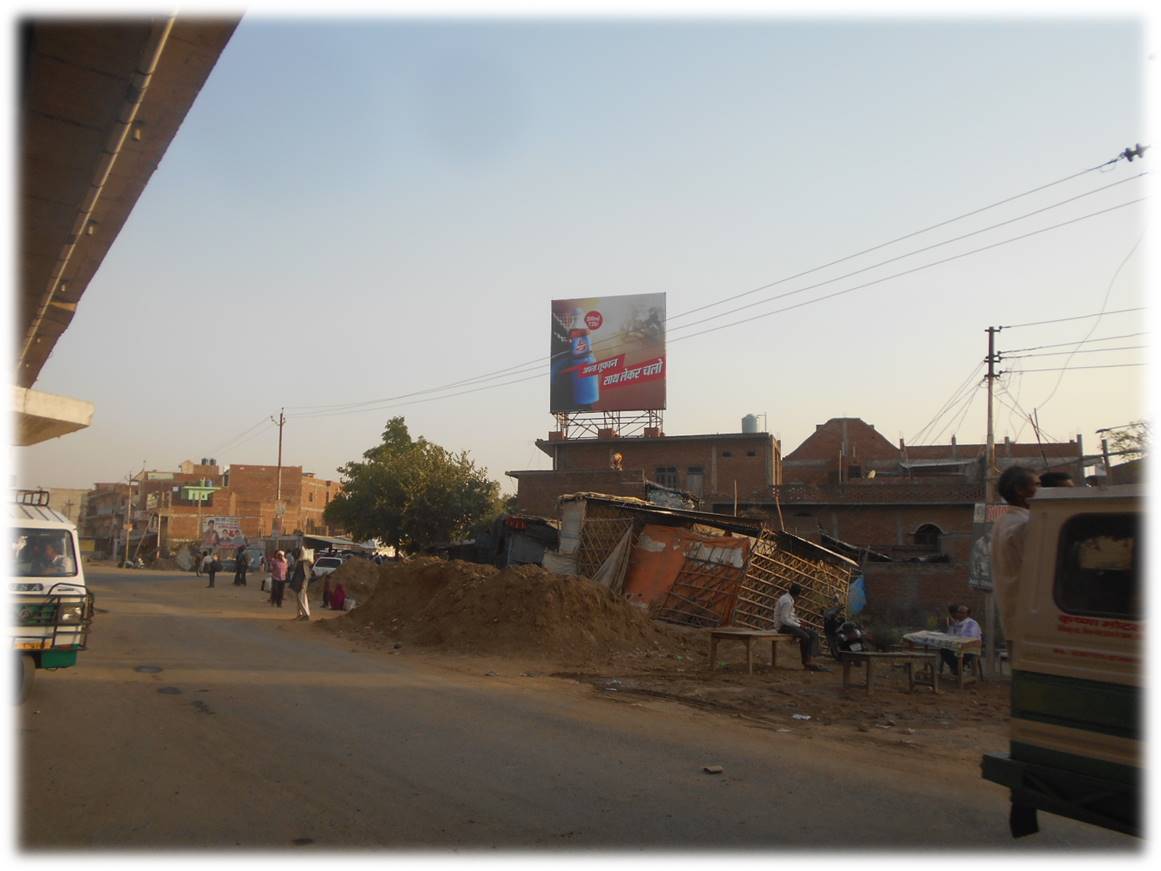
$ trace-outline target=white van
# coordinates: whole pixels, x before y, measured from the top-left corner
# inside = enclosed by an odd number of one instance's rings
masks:
[[[9,509],[8,526],[10,549],[7,586],[11,603],[10,617],[17,670],[17,699],[22,702],[29,692],[36,670],[66,668],[76,664],[78,652],[85,649],[93,614],[93,596],[86,586],[75,525],[63,515],[48,506],[48,493],[44,491],[16,491]]]
[[[986,754],[982,761],[982,777],[1011,789],[1010,829],[1014,837],[1036,833],[1038,809],[1140,837],[1142,828],[1143,742],[1143,519],[1140,487],[1114,486],[1105,488],[1041,488],[1031,503],[1028,532],[1017,590],[1015,615],[1005,615],[1007,635],[1012,645],[1012,686],[1009,753]]]

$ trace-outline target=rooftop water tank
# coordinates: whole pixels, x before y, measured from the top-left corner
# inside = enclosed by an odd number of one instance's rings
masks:
[[[759,419],[757,415],[749,414],[742,418],[742,433],[747,434],[755,434],[760,432],[759,427]]]

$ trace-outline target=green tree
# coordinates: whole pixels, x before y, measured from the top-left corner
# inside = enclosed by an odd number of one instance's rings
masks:
[[[1142,458],[1148,454],[1150,445],[1150,427],[1148,421],[1143,419],[1132,422],[1126,426],[1110,430],[1109,445],[1111,451],[1126,451],[1119,457],[1124,461]]]
[[[344,528],[358,539],[375,538],[395,547],[414,552],[430,546],[462,538],[482,520],[492,515],[499,500],[499,486],[470,460],[467,452],[454,453],[421,437],[413,440],[402,417],[396,417],[387,422],[381,442],[363,453],[363,461],[353,461],[340,468],[343,489],[325,509],[326,522]]]

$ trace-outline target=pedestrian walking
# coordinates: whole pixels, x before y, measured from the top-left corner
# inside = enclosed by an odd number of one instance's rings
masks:
[[[215,587],[215,581],[216,573],[222,569],[222,564],[216,554],[212,554],[206,568],[209,580],[207,588],[211,588]]]
[[[295,620],[310,621],[310,611],[308,597],[309,578],[311,562],[300,547],[296,553],[295,563],[290,583],[290,587],[296,594],[298,613]]]
[[[200,574],[208,574],[210,564],[214,558],[212,554],[208,549],[202,553],[200,560]]]
[[[249,566],[249,560],[246,554],[243,546],[239,546],[236,553],[235,564],[235,570],[234,585],[247,586],[247,581],[246,577]]]
[[[268,563],[271,575],[271,597],[270,601],[272,606],[282,607],[284,591],[286,584],[288,566],[285,554],[282,550],[278,550]]]

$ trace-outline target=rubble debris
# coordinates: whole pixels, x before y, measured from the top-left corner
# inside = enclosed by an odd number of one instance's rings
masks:
[[[719,774],[724,772],[723,766],[719,765],[706,765],[702,768],[704,772],[710,774]]]

